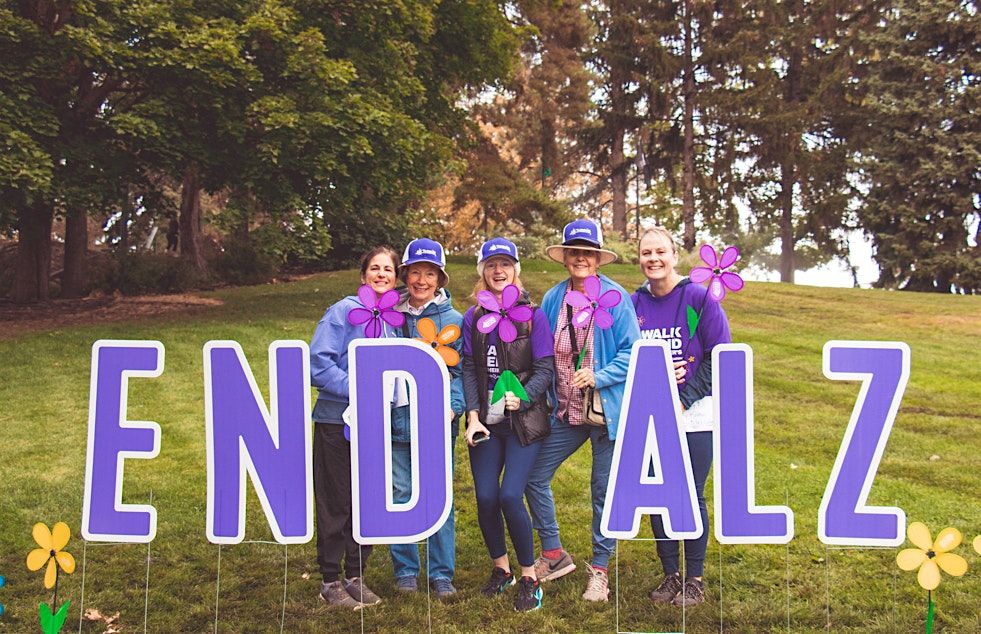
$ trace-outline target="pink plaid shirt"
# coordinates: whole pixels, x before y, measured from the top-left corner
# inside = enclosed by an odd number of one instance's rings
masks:
[[[568,318],[568,310],[564,301],[558,316],[554,345],[558,407],[557,414],[559,420],[564,420],[567,413],[569,425],[584,425],[583,412],[583,395],[582,390],[572,385],[572,378],[575,371],[576,358],[573,353]],[[576,340],[581,352],[584,345],[586,350],[581,367],[592,368],[593,336],[593,327],[588,327],[588,338],[586,337],[587,327],[576,328]]]

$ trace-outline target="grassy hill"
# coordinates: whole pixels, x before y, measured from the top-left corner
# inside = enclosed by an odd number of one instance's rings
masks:
[[[869,503],[896,505],[937,532],[946,525],[960,528],[968,542],[981,532],[981,401],[981,298],[753,283],[725,300],[734,339],[754,347],[758,504],[790,504],[796,515],[796,538],[787,546],[725,546],[710,541],[706,569],[709,602],[686,612],[653,605],[645,598],[660,576],[648,525],[638,541],[620,542],[610,604],[598,606],[580,600],[585,578],[581,570],[545,587],[545,609],[518,617],[508,599],[493,601],[477,596],[489,564],[478,527],[465,445],[457,444],[457,598],[445,604],[395,595],[387,549],[377,546],[366,578],[386,601],[359,614],[330,611],[316,599],[319,586],[314,543],[287,548],[265,542],[220,548],[220,590],[217,586],[219,547],[206,543],[202,347],[210,339],[235,339],[242,344],[263,392],[267,393],[266,348],[276,338],[308,339],[325,307],[357,286],[355,271],[319,275],[294,283],[222,290],[208,295],[224,303],[192,312],[0,337],[0,573],[8,579],[0,600],[7,608],[0,631],[36,631],[38,601],[47,600],[39,573],[28,573],[23,562],[32,545],[32,523],[66,521],[74,533],[68,548],[79,564],[75,575],[63,579],[59,595],[73,599],[65,631],[77,631],[85,552],[84,604],[108,615],[118,611],[124,631],[142,631],[146,595],[148,632],[214,631],[216,606],[220,632],[279,632],[285,590],[285,632],[358,631],[371,631],[556,631],[715,632],[802,631],[921,632],[926,599],[913,576],[895,567],[896,550],[826,548],[816,538],[817,508],[859,388],[858,384],[826,380],[821,373],[821,347],[829,339],[905,340],[912,349],[912,374]],[[148,546],[83,544],[78,536],[83,488],[91,344],[99,338],[158,339],[166,346],[166,368],[160,379],[131,381],[128,418],[158,421],[163,431],[158,459],[126,462],[125,502],[154,502],[159,520],[157,539]],[[554,482],[564,543],[581,567],[589,560],[589,453],[585,448],[560,469]],[[968,559],[970,571],[961,579],[946,577],[936,593],[939,632],[981,632],[981,558],[965,545],[956,550]],[[528,261],[523,279],[535,299],[564,275],[557,265]],[[475,277],[472,266],[450,265],[451,288],[457,308],[464,309]],[[247,540],[272,540],[256,498],[249,487]],[[633,266],[603,269],[631,290],[643,280]],[[104,632],[105,624],[84,621],[82,632]]]

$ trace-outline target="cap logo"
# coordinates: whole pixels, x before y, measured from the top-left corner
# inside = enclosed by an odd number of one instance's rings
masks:
[[[570,235],[586,234],[591,236],[593,233],[591,229],[585,228],[575,228],[570,231]]]
[[[488,251],[497,251],[504,250],[511,254],[511,250],[508,246],[499,244],[494,244],[489,247]]]
[[[417,255],[427,255],[425,254],[431,255],[434,257],[439,257],[436,251],[432,249],[417,248],[414,254]]]

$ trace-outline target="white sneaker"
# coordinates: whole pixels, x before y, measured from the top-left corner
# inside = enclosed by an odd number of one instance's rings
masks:
[[[582,595],[585,600],[597,602],[607,602],[609,594],[608,581],[608,573],[602,570],[587,564],[587,570],[588,578],[585,592]]]

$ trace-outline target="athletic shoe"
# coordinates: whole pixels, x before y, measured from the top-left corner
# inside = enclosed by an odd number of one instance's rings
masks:
[[[535,570],[537,578],[540,582],[544,582],[560,578],[574,571],[576,567],[571,556],[568,552],[562,550],[560,557],[555,559],[548,558],[544,556],[540,556],[536,561],[535,566]]]
[[[543,591],[539,582],[523,575],[518,582],[518,588],[514,603],[515,611],[523,612],[536,610],[542,607]]]
[[[586,589],[582,596],[586,601],[604,602],[608,601],[609,590],[608,587],[608,576],[606,572],[587,564],[588,579]]]
[[[513,586],[516,582],[514,575],[510,572],[506,571],[499,567],[494,567],[490,577],[486,584],[480,590],[481,594],[487,597],[493,597],[504,592],[508,587]]]
[[[381,602],[381,599],[365,585],[362,577],[357,577],[345,580],[344,587],[350,596],[364,605],[373,605]]]
[[[437,599],[446,599],[456,594],[457,590],[449,579],[441,578],[432,580],[430,584],[431,588]]]
[[[418,591],[418,587],[417,578],[414,576],[397,577],[396,584],[396,588],[399,593],[414,593]]]
[[[355,610],[361,609],[364,605],[352,597],[347,591],[340,580],[337,580],[329,583],[323,582],[321,591],[319,595],[322,600],[330,606],[345,608]]]
[[[672,604],[679,607],[690,607],[704,602],[705,596],[704,583],[700,580],[692,577],[686,579],[683,590],[672,600]]]
[[[658,587],[651,591],[650,598],[653,602],[663,604],[670,603],[681,591],[683,586],[679,573],[666,575]]]

